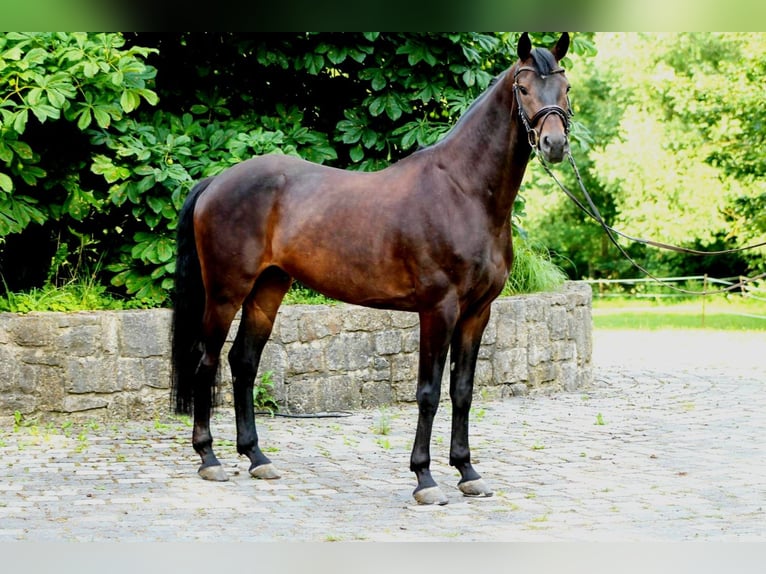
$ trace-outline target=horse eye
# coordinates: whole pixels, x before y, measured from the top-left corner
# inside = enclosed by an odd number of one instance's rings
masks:
[[[523,86],[519,85],[518,88],[522,95],[528,95],[528,90]]]

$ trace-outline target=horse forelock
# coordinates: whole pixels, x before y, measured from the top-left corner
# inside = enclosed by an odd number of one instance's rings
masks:
[[[558,68],[558,63],[551,52],[549,50],[541,48],[537,48],[532,50],[530,55],[533,59],[534,65],[538,72],[542,75],[548,75],[554,70]]]

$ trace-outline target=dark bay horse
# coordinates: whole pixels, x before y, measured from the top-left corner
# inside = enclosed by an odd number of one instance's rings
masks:
[[[418,151],[381,171],[366,173],[336,169],[278,154],[249,159],[195,185],[180,212],[173,328],[173,393],[177,413],[193,414],[192,445],[203,461],[198,472],[205,479],[221,481],[228,479],[213,450],[210,419],[220,352],[236,312],[243,310],[239,329],[228,357],[233,377],[238,452],[251,460],[250,473],[255,478],[279,478],[278,472],[260,449],[254,419],[252,391],[261,356],[283,297],[294,279],[332,298],[358,305],[419,313],[420,331],[417,400],[419,415],[410,464],[418,482],[412,496],[421,504],[445,504],[447,499],[430,474],[430,442],[446,358],[450,351],[449,390],[453,408],[449,463],[460,472],[459,489],[468,497],[493,494],[471,463],[468,434],[474,375],[481,338],[489,319],[491,303],[500,293],[508,277],[513,257],[510,221],[512,207],[533,148],[549,162],[560,162],[567,152],[569,120],[568,82],[559,63],[569,48],[569,36],[565,32],[552,49],[534,49],[526,32],[517,44],[518,61],[495,80],[439,143]]]

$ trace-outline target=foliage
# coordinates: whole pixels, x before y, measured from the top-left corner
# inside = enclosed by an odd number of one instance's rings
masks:
[[[81,280],[72,282],[59,286],[50,283],[38,288],[34,288],[22,293],[7,292],[0,300],[0,312],[26,313],[41,311],[59,311],[64,312],[90,310],[112,310],[134,308],[140,307],[140,303],[136,301],[122,301],[108,295],[105,286],[94,282]]]
[[[273,416],[279,410],[279,404],[273,394],[274,384],[272,371],[267,371],[261,375],[260,381],[256,380],[253,389],[253,402],[254,410],[258,412],[267,412]]]
[[[126,48],[124,40],[119,34],[50,33],[23,34],[11,32],[0,36],[0,194],[0,237],[21,231],[32,222],[43,223],[46,219],[67,216],[79,222],[101,206],[101,200],[92,190],[81,187],[77,166],[67,173],[51,180],[43,156],[43,138],[36,138],[29,132],[48,122],[67,121],[83,132],[94,124],[105,130],[138,107],[142,99],[154,105],[158,100],[156,93],[146,86],[156,71],[142,61],[151,51],[137,46]]]
[[[514,242],[514,260],[509,278],[502,295],[509,295],[553,290],[562,285],[567,277],[563,270],[551,261],[547,251],[544,247],[536,245],[527,239],[517,238]]]

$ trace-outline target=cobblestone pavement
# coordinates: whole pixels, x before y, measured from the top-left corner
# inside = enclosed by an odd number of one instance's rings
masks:
[[[584,540],[593,541],[766,540],[766,446],[766,388],[766,334],[679,332],[642,333],[597,331],[594,335],[594,385],[576,392],[493,401],[475,397],[471,434],[475,465],[495,490],[493,498],[465,499],[455,487],[459,475],[448,464],[449,405],[443,402],[434,429],[432,472],[450,498],[447,507],[420,507],[411,499],[414,477],[407,469],[416,416],[415,404],[352,413],[347,417],[314,419],[258,418],[261,443],[284,475],[279,481],[258,481],[248,477],[246,461],[235,456],[233,419],[229,412],[215,416],[213,427],[218,453],[232,479],[224,484],[199,480],[188,425],[180,421],[83,424],[7,423],[0,430],[0,541],[256,541],[261,540],[342,541],[539,541]]]

